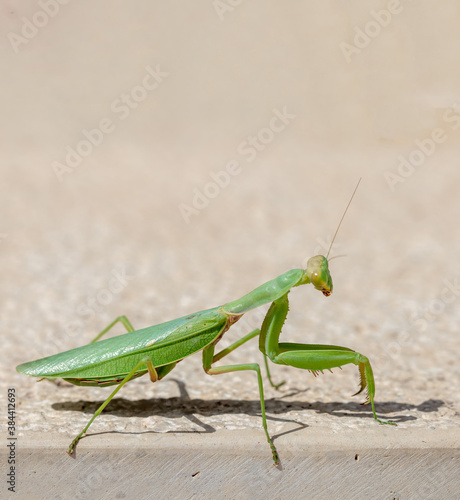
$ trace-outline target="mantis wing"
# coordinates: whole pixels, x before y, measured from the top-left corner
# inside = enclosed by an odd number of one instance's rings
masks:
[[[154,366],[162,366],[179,360],[198,351],[216,339],[225,326],[228,316],[216,307],[157,325],[138,330],[73,349],[57,354],[19,365],[16,369],[22,373],[33,376],[54,378],[91,377],[126,372],[126,361],[129,356],[130,365],[147,354],[152,359]]]

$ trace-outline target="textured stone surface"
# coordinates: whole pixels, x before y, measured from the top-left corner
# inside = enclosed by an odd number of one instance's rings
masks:
[[[447,432],[425,437],[425,443],[420,443],[420,433],[410,431],[394,440],[386,431],[379,433],[367,430],[353,435],[346,432],[331,440],[327,433],[310,428],[275,439],[282,454],[282,466],[276,469],[270,462],[262,435],[252,430],[234,431],[218,431],[212,434],[121,435],[117,434],[92,436],[90,444],[82,443],[74,458],[67,457],[58,447],[65,444],[60,438],[52,443],[37,434],[20,453],[24,462],[20,481],[22,485],[21,498],[36,498],[38,484],[47,485],[48,497],[85,499],[94,496],[101,498],[147,498],[153,496],[166,499],[199,497],[204,499],[225,498],[296,498],[301,496],[308,498],[373,498],[392,499],[415,498],[458,498],[458,468],[460,452],[449,445]],[[384,447],[382,437],[387,440]]]
[[[88,7],[70,2],[27,42],[13,49],[10,40],[0,49],[6,69],[0,83],[5,102],[0,124],[1,149],[0,220],[2,358],[0,384],[2,402],[11,386],[17,390],[17,498],[149,498],[398,498],[460,498],[460,396],[459,221],[460,211],[458,157],[460,115],[457,111],[458,4],[406,3],[385,28],[347,61],[340,43],[352,44],[357,27],[363,30],[383,4],[343,6],[305,2],[287,8],[279,2],[243,2],[220,19],[212,2],[191,5],[141,1]],[[269,429],[281,456],[282,469],[274,468],[262,429],[255,374],[238,372],[210,378],[202,370],[200,353],[181,362],[166,379],[154,385],[145,376],[126,385],[89,430],[72,459],[65,454],[66,447],[112,390],[36,381],[15,372],[15,365],[86,344],[115,317],[125,313],[137,329],[233,300],[286,270],[304,266],[310,256],[325,252],[359,176],[364,178],[330,255],[347,255],[330,263],[335,292],[328,299],[307,285],[290,293],[291,309],[282,333],[283,341],[336,344],[350,347],[370,357],[376,380],[376,408],[380,417],[398,423],[396,428],[378,426],[356,392],[357,368],[348,366],[317,377],[293,368],[273,366],[273,377],[287,382],[278,392],[265,385]],[[68,148],[75,149],[102,120],[110,120],[114,127],[79,165],[57,176],[52,162],[64,164]],[[266,307],[246,315],[226,334],[220,345],[225,347],[261,324]],[[22,2],[20,11],[5,7],[4,32],[21,32],[23,15],[30,20],[39,7],[33,2]],[[262,361],[255,339],[227,357],[229,363]],[[167,76],[141,100],[145,78],[158,65]],[[140,101],[124,116],[120,110],[124,93]],[[282,128],[275,116],[284,115],[287,125],[271,135],[267,127]],[[258,151],[250,149],[251,137],[258,137]],[[1,468],[6,469],[6,447],[2,447]],[[213,189],[217,178],[226,186]],[[0,423],[5,433],[6,412]]]

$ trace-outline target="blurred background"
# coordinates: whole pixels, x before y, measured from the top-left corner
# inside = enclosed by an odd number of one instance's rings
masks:
[[[7,356],[2,358],[3,384],[23,386],[21,405],[30,412],[29,429],[48,429],[61,419],[77,430],[88,417],[79,411],[70,423],[68,410],[41,415],[55,400],[103,399],[102,390],[70,387],[57,394],[51,384],[36,384],[15,372],[14,365],[84,344],[119,314],[126,314],[137,329],[233,300],[286,270],[304,266],[309,257],[326,251],[357,181],[363,179],[330,254],[346,256],[330,262],[335,291],[328,300],[308,286],[291,292],[291,313],[284,328],[284,340],[344,345],[366,354],[373,361],[381,412],[398,417],[403,412],[420,412],[409,424],[423,426],[426,418],[439,420],[458,411],[458,392],[451,389],[458,379],[459,220],[460,73],[458,69],[460,4],[454,1],[294,2],[215,0],[193,2],[23,0],[1,2],[2,113],[0,119],[1,168],[0,225],[2,342]],[[208,378],[202,371],[200,355],[183,361],[174,372],[195,398],[228,398],[257,400],[257,389],[251,373]],[[276,376],[286,375],[292,385],[308,390],[294,399],[345,404],[356,387],[356,372],[351,369],[316,380],[300,371],[275,368]],[[123,388],[125,399],[178,396],[174,384],[152,384],[146,379]],[[225,336],[223,347],[261,323],[264,312],[255,311]],[[258,358],[257,343],[232,354],[231,362]],[[160,414],[155,422],[158,428],[191,425]],[[331,414],[319,416],[328,425],[344,426]],[[222,425],[236,415],[215,415],[214,425]],[[316,414],[298,410],[298,420],[307,421]],[[350,408],[361,413],[357,398]],[[253,427],[260,427],[259,417],[253,417]]]

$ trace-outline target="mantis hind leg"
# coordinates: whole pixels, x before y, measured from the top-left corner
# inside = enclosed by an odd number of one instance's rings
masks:
[[[210,375],[215,375],[232,372],[250,370],[255,371],[257,374],[263,426],[267,440],[271,449],[275,466],[279,464],[279,457],[272,440],[268,432],[265,410],[265,404],[262,378],[259,364],[253,363],[223,366],[221,367],[212,367],[212,363],[230,352],[227,347],[225,354],[221,355],[222,351],[214,357],[214,352],[215,346],[212,344],[203,349],[203,367],[206,373]],[[259,334],[254,331],[247,335],[244,339],[248,340]],[[239,345],[244,342],[239,341]]]
[[[125,327],[128,333],[135,331],[135,330],[131,323],[125,315],[118,317],[113,321],[92,340],[88,343],[91,344],[97,342],[103,336],[118,322],[122,323]],[[109,382],[104,384],[96,382],[93,383],[89,382],[82,383],[77,379],[68,378],[64,378],[66,381],[75,385],[97,386],[106,385],[115,385],[109,381]],[[44,377],[37,380],[38,383],[48,378]],[[55,380],[49,377],[48,380],[56,384]]]
[[[176,363],[172,363],[156,368],[154,367],[150,358],[146,358],[142,360],[127,374],[110,395],[101,405],[94,414],[88,423],[84,428],[71,443],[69,447],[68,454],[71,455],[77,443],[86,432],[96,418],[104,409],[113,398],[123,385],[136,376],[142,366],[146,366],[152,382],[155,382],[165,377],[176,365]]]
[[[103,330],[89,343],[95,343],[112,328],[115,324],[119,322],[123,324],[125,327],[128,333],[135,331],[131,323],[126,316],[123,315],[118,317],[113,321]]]

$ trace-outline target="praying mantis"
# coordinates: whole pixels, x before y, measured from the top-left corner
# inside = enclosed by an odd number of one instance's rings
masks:
[[[338,226],[326,257],[319,254],[309,259],[305,269],[293,269],[265,283],[238,299],[219,306],[136,331],[126,316],[119,316],[88,344],[83,346],[17,366],[17,371],[30,376],[52,379],[61,378],[75,385],[100,387],[116,385],[115,389],[97,410],[87,424],[71,443],[68,450],[69,455],[96,418],[124,385],[129,381],[148,373],[152,383],[161,380],[184,358],[201,351],[204,371],[210,375],[252,370],[257,376],[263,428],[269,445],[275,466],[279,464],[279,457],[269,433],[266,419],[263,383],[259,364],[251,363],[214,366],[215,363],[253,338],[259,337],[259,348],[263,355],[270,384],[276,388],[280,386],[272,383],[267,358],[277,364],[308,370],[316,376],[319,372],[348,364],[357,365],[360,373],[360,387],[356,395],[367,389],[366,403],[371,403],[374,419],[381,423],[395,425],[395,423],[378,420],[374,406],[375,386],[372,368],[367,357],[346,347],[327,345],[279,342],[282,327],[287,316],[289,304],[288,295],[292,288],[310,283],[327,297],[333,292],[333,284],[328,265],[328,256],[340,226],[358,187],[358,182]],[[226,331],[247,312],[267,303],[271,303],[261,326],[219,352],[215,353],[216,346]],[[124,325],[128,333],[103,340],[99,340],[117,323]]]

